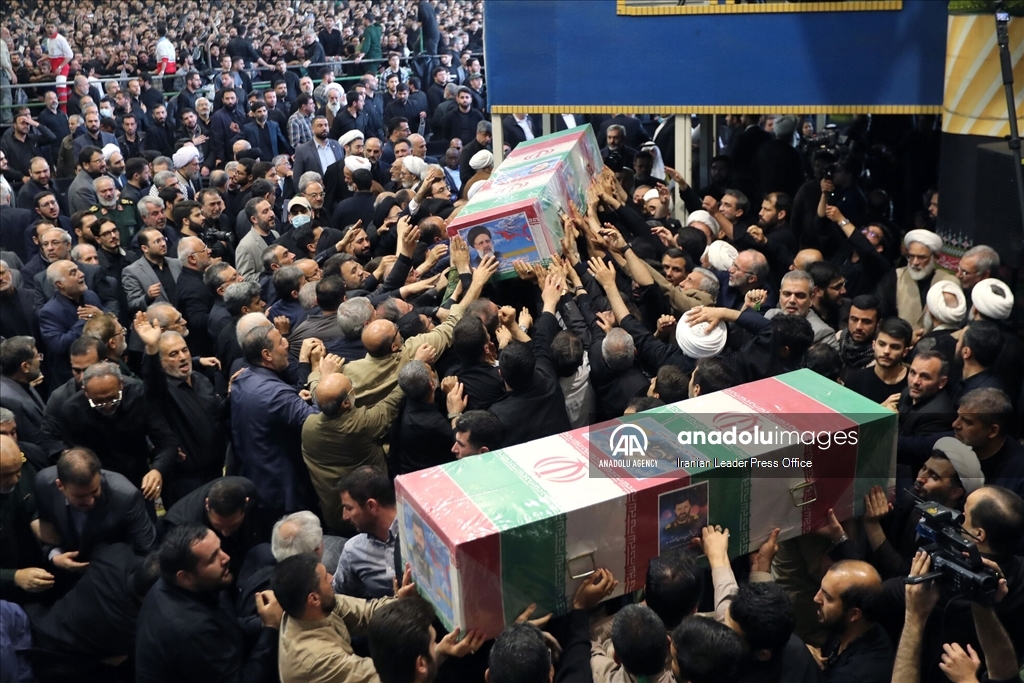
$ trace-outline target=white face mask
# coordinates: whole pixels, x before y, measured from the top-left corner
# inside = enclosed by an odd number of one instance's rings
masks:
[[[103,108],[102,108],[98,111],[100,111],[100,116],[109,118],[113,117],[113,112],[111,109]]]
[[[298,229],[303,227],[308,224],[311,220],[309,214],[298,214],[291,217],[291,223],[294,229]]]

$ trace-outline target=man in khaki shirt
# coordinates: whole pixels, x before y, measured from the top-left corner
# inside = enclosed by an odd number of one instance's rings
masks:
[[[283,683],[377,683],[379,679],[371,659],[357,656],[351,647],[351,634],[364,635],[374,611],[396,599],[388,597],[369,601],[335,594],[332,584],[332,576],[314,553],[304,553],[284,559],[275,566],[270,584],[285,613],[281,622],[278,653],[280,678]],[[396,598],[408,598],[417,594],[408,569],[401,588],[396,587]],[[309,592],[310,584],[316,585],[315,591]]]
[[[346,364],[343,371],[352,382],[354,399],[356,407],[371,405],[384,399],[397,385],[398,373],[414,356],[430,364],[450,347],[455,324],[461,319],[465,308],[478,297],[484,285],[497,271],[497,261],[492,257],[484,259],[473,272],[471,282],[460,302],[453,306],[444,323],[430,331],[404,340],[393,322],[386,320],[377,320],[367,325],[362,334],[362,341],[367,351],[366,358]],[[468,248],[463,240],[453,236],[450,248],[451,262],[462,275],[470,272]],[[425,345],[431,347],[433,353],[421,348]]]
[[[339,372],[323,377],[315,389],[316,401],[322,412],[308,417],[302,428],[302,454],[317,492],[326,523],[335,531],[345,527],[340,499],[335,487],[340,479],[349,472],[363,465],[369,465],[386,473],[387,467],[382,442],[398,415],[403,393],[397,385],[382,401],[355,408],[352,401],[353,384],[347,376]]]

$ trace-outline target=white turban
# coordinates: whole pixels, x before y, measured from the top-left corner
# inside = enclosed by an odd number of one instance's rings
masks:
[[[410,173],[421,179],[422,179],[427,166],[423,159],[410,155],[402,158],[403,168],[406,172]]]
[[[332,91],[337,91],[340,96],[344,96],[344,90],[341,85],[335,82],[333,82],[325,86],[325,94]]]
[[[343,147],[346,146],[352,142],[357,139],[364,140],[364,135],[361,131],[357,130],[350,130],[339,138],[339,142]]]
[[[977,312],[989,319],[998,320],[1005,320],[1010,316],[1014,303],[1014,296],[1008,285],[995,278],[989,278],[976,283],[971,292],[973,305]]]
[[[113,154],[121,151],[118,145],[113,143],[107,143],[102,149],[102,154],[105,162],[108,162]]]
[[[981,468],[979,459],[972,448],[952,437],[942,437],[934,444],[933,449],[943,452],[956,471],[965,490],[968,495],[985,484],[984,474]]]
[[[643,201],[646,202],[653,200],[659,199],[659,193],[657,189],[651,189],[643,195]]]
[[[964,317],[967,311],[966,304],[966,298],[960,285],[955,282],[944,280],[932,285],[927,294],[926,301],[928,310],[935,321],[944,324],[950,324],[959,323]],[[947,304],[945,296],[946,293],[952,294],[956,299],[956,305],[952,307]]]
[[[345,168],[347,168],[350,172],[354,172],[357,170],[371,170],[371,163],[367,158],[351,155],[347,155],[344,159]]]
[[[173,154],[172,159],[175,169],[181,169],[187,166],[194,159],[199,159],[199,152],[197,148],[191,145],[186,145]]]
[[[492,153],[486,150],[482,150],[475,153],[470,159],[469,165],[474,170],[481,170],[493,165],[494,159]]]
[[[924,229],[915,229],[908,232],[904,239],[904,244],[908,247],[915,242],[919,243],[927,247],[934,255],[941,251],[943,245],[943,241],[941,237],[932,231]]]
[[[707,247],[704,253],[707,257],[708,261],[713,269],[721,271],[728,271],[731,267],[738,256],[738,252],[735,247],[723,240],[716,240]]]
[[[719,224],[715,218],[708,212],[704,210],[699,210],[691,213],[688,216],[686,225],[689,226],[695,223],[701,223],[707,225],[711,230],[713,239],[718,235],[721,229]]]
[[[694,359],[709,357],[718,355],[724,347],[727,340],[727,332],[724,324],[720,324],[713,329],[709,331],[707,321],[691,327],[687,321],[693,312],[692,308],[684,314],[677,325],[676,332],[677,343],[685,355]]]

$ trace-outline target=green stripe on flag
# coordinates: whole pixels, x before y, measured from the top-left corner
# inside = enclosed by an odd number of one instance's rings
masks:
[[[892,414],[892,412],[849,389],[810,370],[805,369],[776,376],[774,379],[783,383],[795,389],[817,401],[836,412],[864,416],[876,414]]]
[[[492,454],[486,470],[474,468],[455,468],[447,473],[500,531],[502,596],[505,621],[510,622],[531,604],[536,603],[538,617],[554,611],[565,612],[565,516],[540,485],[519,468],[507,454],[499,451]]]
[[[775,377],[780,381],[843,414],[859,424],[853,498],[854,516],[863,514],[864,496],[876,485],[886,487],[893,472],[898,424],[898,416],[891,411],[848,389],[809,370],[802,370]]]

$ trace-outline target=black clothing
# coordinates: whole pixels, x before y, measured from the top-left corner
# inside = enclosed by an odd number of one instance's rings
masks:
[[[995,485],[1010,489],[1019,496],[1024,497],[1024,445],[1012,438],[1007,438],[1002,446],[996,453],[980,462],[985,478],[986,485]]]
[[[842,653],[838,653],[839,643],[838,638],[832,638],[822,649],[822,655],[828,658],[824,672],[824,678],[827,683],[887,683],[891,680],[895,653],[889,638],[883,628],[876,626],[849,644]]]
[[[44,421],[43,431],[53,438],[62,441],[67,447],[82,446],[90,448],[99,458],[104,468],[122,474],[136,487],[140,487],[144,475],[149,471],[151,458],[153,468],[159,470],[165,479],[172,475],[177,457],[178,439],[155,402],[148,398],[141,383],[124,381],[122,399],[115,412],[109,416],[89,406],[89,401],[84,392],[75,394],[53,414],[48,414]],[[153,443],[152,450],[146,441]]]
[[[136,646],[136,678],[139,683],[177,683],[217,681],[221,683],[259,683],[278,679],[276,670],[278,630],[269,628],[262,628],[257,643],[246,656],[242,629],[233,617],[218,607],[219,593],[198,594],[167,583],[161,579],[149,592],[139,615]]]
[[[882,382],[875,373],[875,369],[871,367],[854,371],[850,373],[844,383],[846,387],[876,403],[882,403],[893,394],[902,393],[907,385],[907,372],[898,383],[890,385]]]
[[[184,460],[176,459],[173,478],[197,482],[208,482],[220,476],[225,458],[228,428],[226,417],[228,407],[226,401],[215,393],[213,385],[201,372],[191,372],[191,386],[186,380],[169,377],[163,370],[158,354],[148,355],[143,360],[141,372],[145,384],[147,398],[165,418],[180,442],[180,449],[186,456]],[[165,489],[165,503],[168,507],[175,504],[166,498],[171,492],[167,483]],[[173,498],[177,499],[189,491],[173,491]]]
[[[204,356],[212,356],[214,352],[214,341],[210,336],[208,329],[210,313],[214,303],[215,297],[204,284],[202,275],[198,271],[183,265],[176,286],[176,298],[173,304],[188,322],[190,333],[186,340],[193,355]]]
[[[17,570],[28,567],[44,567],[45,559],[41,553],[39,545],[29,525],[37,517],[37,507],[35,493],[35,471],[31,465],[27,463],[22,466],[20,481],[10,493],[0,493],[0,599],[21,603],[31,595],[18,588],[14,582],[14,575]]]
[[[463,152],[460,156],[459,167],[461,185],[464,189],[466,182],[478,172],[469,165],[470,160],[478,152],[488,148],[475,139],[475,133],[469,142],[464,142]]]
[[[233,574],[237,575],[249,550],[260,543],[269,541],[268,530],[262,529],[257,511],[259,507],[259,496],[255,485],[248,479],[236,476],[222,478],[242,485],[246,491],[247,502],[244,519],[238,530],[230,536],[224,537],[210,525],[206,509],[206,500],[211,489],[220,479],[208,482],[182,498],[168,510],[164,520],[168,532],[177,526],[188,524],[198,524],[206,526],[215,532],[221,540],[222,549],[230,556],[230,567]]]
[[[486,120],[480,111],[472,108],[467,112],[463,112],[456,107],[445,120],[442,126],[442,138],[448,140],[457,137],[463,141],[464,151],[476,138],[477,123]]]
[[[130,544],[116,543],[97,550],[91,557],[89,567],[71,590],[48,610],[29,609],[32,622],[33,645],[42,654],[35,662],[36,672],[49,677],[100,674],[101,660],[125,655],[133,656],[135,651],[136,623],[146,592],[150,586],[143,575],[144,558],[136,556]]]
[[[6,339],[15,336],[37,336],[37,321],[33,290],[24,284],[16,289],[12,289],[7,295],[0,295],[0,336]]]
[[[466,410],[485,410],[505,396],[506,392],[497,367],[484,362],[480,362],[472,365],[463,364],[454,368],[450,374],[457,376],[464,388],[464,394],[468,401]]]
[[[531,346],[536,358],[536,365],[532,383],[524,389],[511,391],[491,406],[489,410],[499,419],[505,430],[505,447],[568,431],[571,427],[554,363],[550,355],[550,345],[558,328],[556,319],[549,313],[543,313],[537,321],[535,334]]]
[[[453,461],[455,457],[451,450],[454,443],[454,437],[450,422],[441,412],[437,404],[410,400],[406,398],[400,414],[393,427],[390,440],[391,448],[388,457],[388,465],[392,475],[406,474]]]
[[[961,599],[953,599],[943,596],[932,612],[925,626],[923,637],[921,682],[926,683],[949,683],[938,666],[943,651],[942,644],[956,642],[966,649],[969,643],[976,651],[981,652],[974,624],[970,603]],[[1024,621],[1018,617],[1024,612],[1024,558],[1009,555],[1003,556],[985,555],[998,564],[1005,576],[1009,587],[1009,594],[993,608],[1011,641],[1019,660],[1024,649]],[[902,576],[883,581],[881,592],[874,604],[867,606],[878,616],[878,620],[895,642],[902,632],[905,610],[905,588]],[[859,683],[869,683],[868,679],[851,679]],[[891,659],[890,669],[884,680],[888,682],[891,676]]]
[[[375,198],[371,192],[361,192],[357,191],[351,196],[343,200],[336,205],[332,217],[332,225],[345,227],[355,224],[358,220],[362,220],[362,226],[365,231],[373,221]]]
[[[741,683],[820,683],[824,680],[823,675],[804,643],[796,634],[792,634],[779,656],[765,662],[751,660],[740,679]]]
[[[908,387],[902,391],[899,403],[899,436],[918,436],[952,430],[952,423],[956,417],[956,411],[948,393],[943,389],[933,396],[912,405]]]

